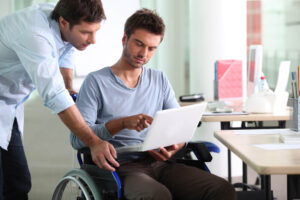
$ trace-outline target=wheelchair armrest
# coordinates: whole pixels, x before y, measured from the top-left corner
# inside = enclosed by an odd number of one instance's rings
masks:
[[[171,159],[172,160],[178,163],[183,163],[183,164],[199,168],[207,171],[210,172],[205,163],[206,162],[210,162],[212,159],[212,157],[206,145],[206,142],[198,141],[196,142],[191,142],[187,144],[185,148],[183,148],[174,155]],[[197,158],[197,160],[193,160],[191,156],[191,152],[193,152]]]
[[[88,147],[84,147],[84,148],[78,150],[77,153],[77,158],[80,165],[84,164],[82,163],[89,164],[94,164],[94,163],[92,159],[90,149]],[[81,155],[83,155],[84,162],[83,160],[82,162],[82,158]]]
[[[186,150],[187,148],[189,152],[192,151],[194,151],[193,152],[197,158],[197,159],[202,161],[203,162],[210,162],[212,159],[212,157],[205,143],[203,142],[189,142],[186,147]]]
[[[80,149],[79,148],[78,153],[83,154],[90,154],[90,149],[87,147],[85,147]]]
[[[212,157],[209,150],[208,149],[205,142],[199,141],[195,142],[190,142],[183,148],[175,154],[172,158],[174,161],[174,159],[178,161],[179,160],[192,160],[191,154],[189,153],[193,152],[199,161],[204,162],[210,162],[212,159]]]

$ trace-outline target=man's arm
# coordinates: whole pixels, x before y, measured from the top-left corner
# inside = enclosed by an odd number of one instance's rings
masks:
[[[106,161],[109,161],[113,166],[118,167],[119,163],[115,160],[117,156],[116,157],[116,152],[114,148],[111,144],[107,142],[102,140],[98,137],[93,132],[85,122],[76,105],[72,105],[72,106],[63,111],[58,114],[61,119],[66,126],[81,140],[90,148],[93,161],[101,168],[106,169],[112,171],[116,170]]]
[[[69,68],[66,68],[60,67],[60,71],[62,75],[65,85],[66,89],[68,90],[71,95],[74,94],[78,93],[77,92],[73,90],[72,83],[73,73],[73,69]]]
[[[139,132],[148,127],[148,125],[152,123],[153,119],[152,117],[144,114],[139,114],[137,115],[131,116],[117,119],[107,122],[105,126],[112,136],[113,136],[123,129],[127,128],[125,129],[135,130]]]

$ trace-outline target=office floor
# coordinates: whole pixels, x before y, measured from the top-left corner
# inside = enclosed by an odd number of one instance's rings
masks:
[[[68,171],[73,168],[75,161],[74,156],[74,152],[71,147],[69,141],[69,132],[59,119],[57,115],[53,115],[48,108],[44,107],[40,98],[34,93],[31,97],[30,101],[27,101],[25,105],[25,111],[24,146],[32,177],[32,189],[29,195],[29,199],[32,200],[51,199],[54,188],[61,177]],[[281,175],[272,176],[272,183],[271,183],[274,194],[277,200],[286,200],[286,176]],[[248,183],[255,183],[257,175],[253,170],[248,169]],[[240,177],[234,177],[232,182],[241,182],[242,178]]]

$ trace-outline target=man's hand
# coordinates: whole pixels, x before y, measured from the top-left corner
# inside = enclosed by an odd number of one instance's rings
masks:
[[[180,143],[182,144],[176,144],[166,147],[160,147],[159,150],[161,151],[153,150],[148,151],[149,154],[158,161],[165,161],[169,159],[177,152],[184,147],[185,143]]]
[[[66,88],[68,91],[70,95],[77,94],[79,93],[72,88]]]
[[[119,163],[116,161],[117,155],[117,154],[113,146],[108,142],[101,140],[99,140],[99,142],[92,146],[90,148],[92,159],[96,165],[100,168],[105,169],[111,171],[115,171],[115,168],[112,166],[119,167]]]
[[[91,151],[91,155],[93,160],[98,167],[112,171],[116,170],[110,165],[112,165],[118,168],[119,164],[116,160],[116,152],[113,146],[109,143],[100,139],[91,129],[86,123],[83,118],[76,105],[73,105],[58,114],[64,124],[84,143],[89,147]]]
[[[138,131],[139,132],[148,127],[148,125],[152,123],[153,119],[152,117],[144,114],[139,114],[137,115],[136,115],[124,118],[122,122],[122,126],[123,130],[125,128]]]
[[[152,123],[153,119],[152,117],[144,114],[139,114],[133,116],[125,117],[109,121],[105,125],[110,134],[113,136],[123,129],[129,129],[139,131],[141,131],[146,128]]]

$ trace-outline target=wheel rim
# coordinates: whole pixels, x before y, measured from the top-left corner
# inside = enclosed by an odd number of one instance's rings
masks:
[[[77,176],[66,176],[59,182],[58,186],[57,186],[52,199],[59,200],[94,200],[93,196],[91,192],[88,188],[86,184]]]

